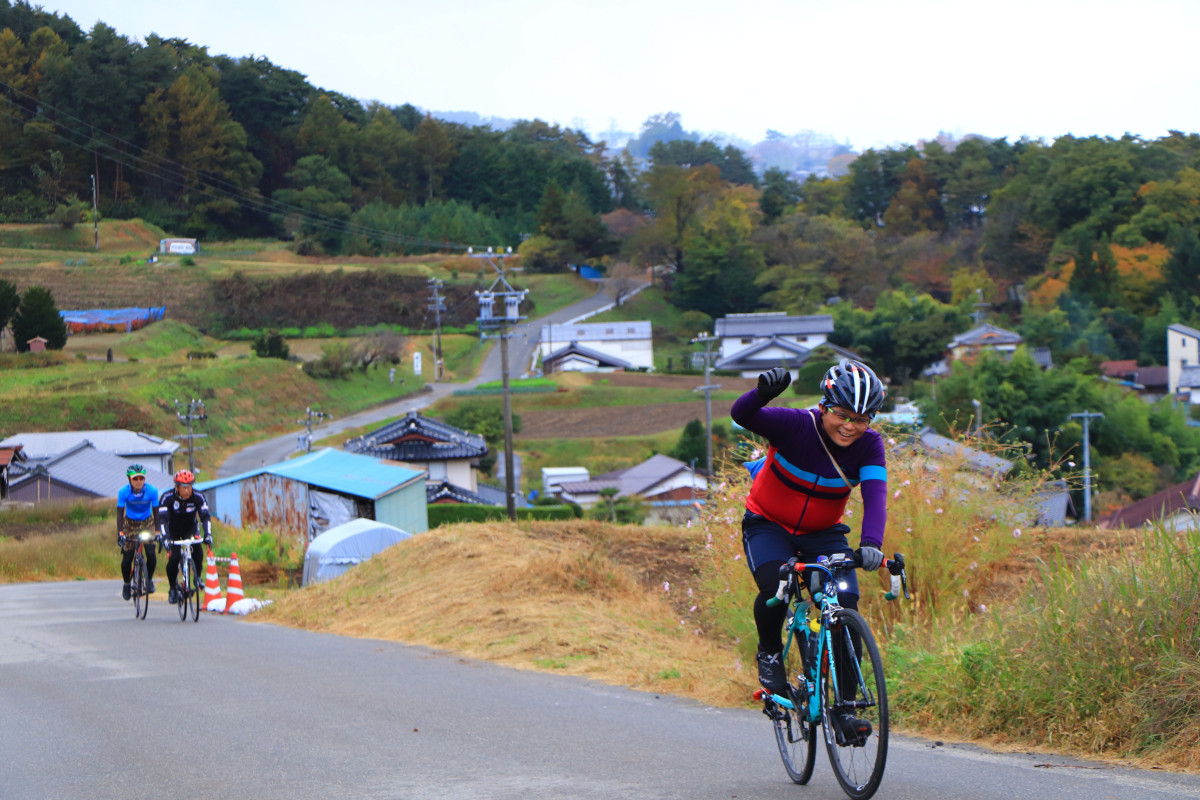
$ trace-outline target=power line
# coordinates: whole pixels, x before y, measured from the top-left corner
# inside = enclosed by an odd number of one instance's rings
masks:
[[[354,223],[260,195],[249,195],[244,188],[214,175],[200,171],[152,152],[108,132],[97,133],[72,127],[61,120],[66,119],[86,127],[88,123],[0,80],[0,88],[38,103],[41,110],[33,117],[43,117],[53,125],[56,139],[85,152],[97,152],[110,161],[182,189],[196,192],[214,199],[224,198],[234,202],[241,208],[264,214],[295,214],[315,227],[336,232],[371,237],[392,243],[435,249],[467,250],[478,245],[410,236]],[[1,115],[22,123],[30,121],[26,111],[10,96],[0,96],[11,108],[0,110]],[[83,143],[67,138],[62,131],[83,139]],[[127,147],[128,151],[120,149],[114,142]]]

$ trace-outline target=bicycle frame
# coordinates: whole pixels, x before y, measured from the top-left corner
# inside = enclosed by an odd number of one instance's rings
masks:
[[[167,549],[174,547],[180,547],[180,560],[175,589],[177,593],[177,603],[180,608],[180,617],[182,622],[186,618],[188,602],[194,601],[195,607],[193,614],[193,621],[198,621],[202,599],[201,594],[199,564],[195,563],[190,549],[204,540],[199,537],[192,537],[187,539],[177,540],[170,540],[170,544],[166,545]],[[183,584],[183,590],[179,589],[178,583]]]

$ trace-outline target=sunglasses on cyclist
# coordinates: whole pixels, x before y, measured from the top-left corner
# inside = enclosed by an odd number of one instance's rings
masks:
[[[848,424],[860,428],[868,427],[874,417],[861,417],[851,416],[839,408],[827,408],[827,412],[833,415],[840,424]]]

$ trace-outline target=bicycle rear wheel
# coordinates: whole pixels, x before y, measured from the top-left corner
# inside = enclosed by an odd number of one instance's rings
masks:
[[[812,776],[817,748],[816,724],[807,722],[808,694],[804,687],[804,673],[800,653],[802,640],[798,637],[790,643],[784,654],[783,663],[789,683],[788,694],[794,708],[790,709],[771,703],[770,715],[773,721],[776,739],[782,761],[790,778],[797,784],[806,784]]]
[[[148,610],[148,597],[145,593],[145,558],[140,550],[134,555],[131,579],[131,593],[134,601],[135,619],[144,619]]]
[[[867,800],[878,790],[885,769],[889,734],[889,721],[886,688],[881,656],[875,639],[863,617],[857,611],[842,609],[836,613],[830,631],[833,645],[825,656],[819,673],[825,745],[836,777],[846,794],[855,800]],[[864,736],[836,730],[838,712],[846,712],[870,724],[870,732]],[[861,641],[861,660],[851,658],[850,664],[838,664],[854,651],[852,643],[855,637]],[[834,677],[841,683],[858,684],[834,686]],[[846,681],[849,675],[856,677],[854,681]]]
[[[191,579],[191,611],[193,622],[198,622],[200,615],[201,606],[203,599],[203,586],[199,571],[194,559],[190,558],[188,560],[190,565],[189,572]]]

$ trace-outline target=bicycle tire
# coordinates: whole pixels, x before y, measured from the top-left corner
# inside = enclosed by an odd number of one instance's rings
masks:
[[[814,769],[817,749],[816,724],[808,722],[808,694],[804,687],[804,670],[801,654],[803,638],[798,632],[783,653],[783,665],[789,680],[788,694],[794,708],[790,709],[774,704],[773,720],[777,745],[786,771],[794,783],[804,785],[810,780]]]
[[[187,565],[187,559],[181,559],[175,585],[176,601],[177,608],[181,622],[187,620],[189,601],[187,587],[188,582]]]
[[[829,630],[832,646],[825,655],[819,677],[825,745],[834,773],[844,792],[854,800],[865,800],[873,796],[878,789],[885,771],[889,734],[889,719],[886,686],[881,657],[875,638],[865,620],[857,611],[842,609],[836,612]],[[863,742],[840,744],[834,728],[835,705],[838,701],[831,676],[838,676],[838,641],[850,647],[852,631],[861,639],[862,657],[855,674],[867,691],[855,688],[853,715],[871,723],[872,731]]]
[[[131,578],[131,592],[134,601],[135,619],[145,619],[148,608],[148,596],[144,591],[145,569],[145,559],[140,550],[135,553]]]
[[[189,557],[190,567],[190,573],[192,578],[191,597],[191,612],[193,622],[198,622],[200,617],[201,605],[203,601],[203,587],[198,569],[194,559]]]

